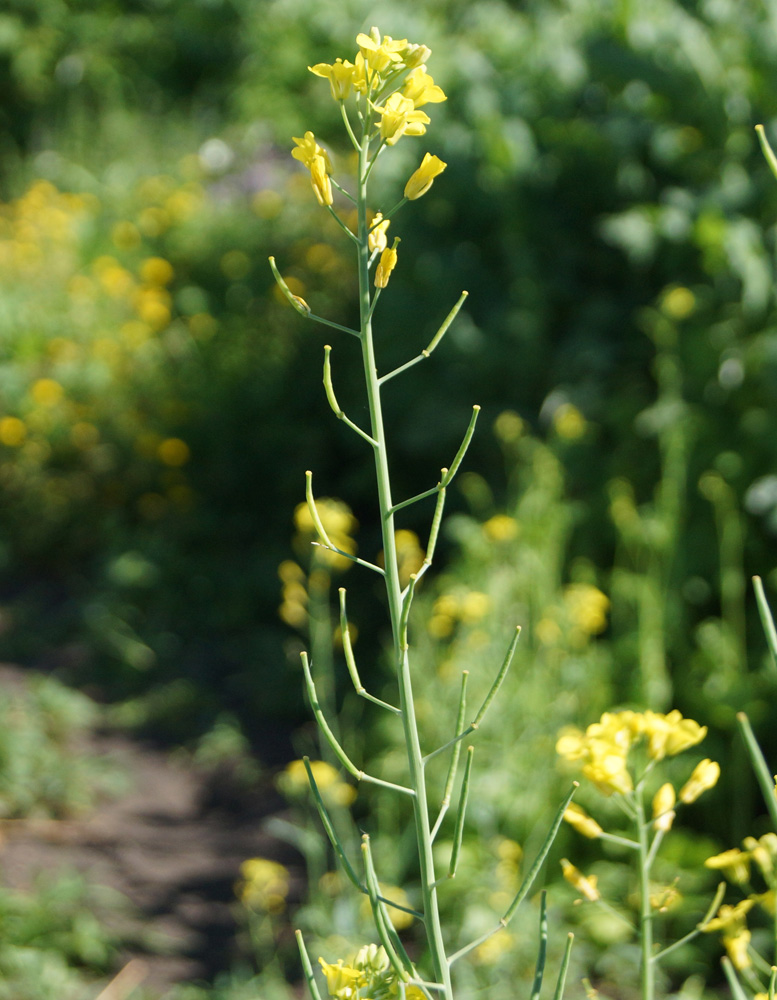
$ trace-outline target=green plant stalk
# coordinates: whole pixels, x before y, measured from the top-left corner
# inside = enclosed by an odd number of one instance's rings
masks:
[[[415,713],[408,651],[401,634],[402,599],[394,534],[394,519],[388,458],[372,332],[367,209],[367,177],[369,169],[369,121],[368,117],[360,147],[357,202],[358,228],[358,268],[361,346],[374,455],[384,555],[385,581],[392,630],[393,646],[409,772],[409,785],[414,791],[413,804],[418,850],[425,927],[436,981],[444,985],[444,1000],[453,1000],[450,971],[446,956],[438,903],[423,758]]]
[[[635,790],[634,801],[638,832],[639,853],[640,939],[641,960],[640,975],[642,994],[642,1000],[654,1000],[655,990],[655,973],[653,961],[653,931],[649,881],[650,866],[648,837],[649,825],[645,819],[642,787],[639,784]]]

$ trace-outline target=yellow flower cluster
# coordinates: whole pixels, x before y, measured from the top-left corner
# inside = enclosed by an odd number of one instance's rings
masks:
[[[775,913],[775,901],[777,894],[777,834],[770,832],[758,838],[746,837],[743,842],[744,850],[733,848],[705,860],[705,867],[722,872],[728,880],[735,884],[749,886],[751,878],[751,867],[755,865],[767,886],[767,891],[760,893],[751,892],[747,897],[734,906],[726,904],[721,906],[715,918],[707,922],[703,929],[708,932],[720,931],[722,942],[734,967],[741,971],[750,967],[752,960],[749,953],[751,935],[746,923],[747,913],[758,904],[773,920]]]
[[[340,104],[349,128],[344,102],[354,94],[358,118],[364,127],[367,143],[378,142],[380,147],[394,145],[404,136],[422,136],[431,119],[421,107],[445,101],[446,96],[427,71],[426,63],[432,52],[426,46],[382,35],[374,26],[369,34],[361,33],[356,38],[358,49],[353,62],[339,57],[331,64],[321,63],[308,67],[314,75],[329,80],[332,98]],[[294,137],[295,146],[291,155],[309,169],[312,188],[320,205],[329,207],[333,205],[332,160],[311,131],[306,131],[303,137]],[[386,233],[389,223],[378,213],[369,235],[369,247],[372,252],[381,252],[381,257],[376,272],[376,288],[385,288],[397,261],[396,241],[393,247],[387,247]],[[437,156],[427,152],[405,185],[404,196],[406,200],[416,200],[428,192],[434,181],[448,165]]]
[[[390,965],[388,957],[383,947],[371,944],[364,947],[345,963],[341,958],[335,963],[326,962],[323,958],[318,958],[326,980],[328,995],[333,1000],[370,1000],[379,996],[383,1000],[392,1000],[400,996],[396,973]],[[424,995],[420,988],[410,984],[405,990],[406,1000],[423,1000]]]
[[[693,720],[683,718],[679,711],[674,710],[666,715],[649,711],[642,713],[627,710],[618,712],[605,713],[598,722],[592,724],[583,732],[574,727],[568,727],[560,733],[556,748],[558,754],[571,762],[582,762],[582,773],[604,794],[628,794],[634,787],[633,777],[628,767],[628,753],[638,744],[644,744],[648,757],[654,761],[675,755],[697,744],[705,737],[707,730]],[[693,802],[703,791],[714,786],[720,773],[719,764],[706,760],[698,765],[679,793],[680,800],[685,803]]]

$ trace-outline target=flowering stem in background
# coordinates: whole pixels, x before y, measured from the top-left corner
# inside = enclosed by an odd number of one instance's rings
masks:
[[[640,917],[641,975],[642,1000],[654,1000],[655,980],[653,957],[653,931],[649,881],[651,859],[648,841],[650,825],[646,822],[643,798],[643,790],[640,783],[635,790],[634,801],[636,815],[639,849]]]
[[[775,782],[755,737],[747,715],[743,712],[738,712],[736,718],[755,773],[763,795],[774,829],[777,830],[777,796],[775,792]]]

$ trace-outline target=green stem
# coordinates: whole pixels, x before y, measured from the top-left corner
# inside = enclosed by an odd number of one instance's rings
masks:
[[[440,919],[424,769],[414,705],[408,651],[402,635],[402,598],[394,533],[394,520],[389,467],[379,385],[373,340],[369,262],[367,204],[367,179],[370,167],[368,122],[364,133],[359,152],[359,182],[357,198],[358,225],[357,236],[361,345],[372,438],[375,442],[374,452],[383,544],[386,590],[393,637],[394,656],[398,677],[399,698],[408,761],[409,783],[414,792],[413,803],[419,858],[424,917],[435,980],[444,985],[444,1000],[454,1000]]]
[[[654,1000],[655,990],[655,969],[652,961],[653,945],[653,931],[649,881],[650,868],[649,849],[649,823],[646,822],[642,795],[642,789],[639,785],[635,790],[634,802],[636,815],[639,849],[640,911],[641,980],[642,1000]]]

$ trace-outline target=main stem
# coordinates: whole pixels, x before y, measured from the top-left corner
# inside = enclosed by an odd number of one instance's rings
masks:
[[[635,790],[636,817],[638,826],[640,897],[640,919],[641,973],[642,1000],[654,1000],[655,988],[655,973],[653,959],[653,914],[650,899],[650,889],[648,856],[649,852],[648,835],[649,827],[645,820],[642,786],[638,786]]]
[[[369,163],[369,122],[359,152],[358,231],[358,264],[361,344],[372,436],[376,444],[374,448],[378,497],[380,509],[386,588],[393,638],[393,646],[409,771],[409,783],[415,793],[413,801],[423,899],[424,918],[436,981],[444,985],[444,1000],[453,1000],[450,974],[440,920],[423,761],[415,712],[407,645],[403,644],[400,626],[402,603],[395,539],[390,477],[377,369],[375,359],[370,311],[371,297],[370,293],[367,206],[367,174]]]

